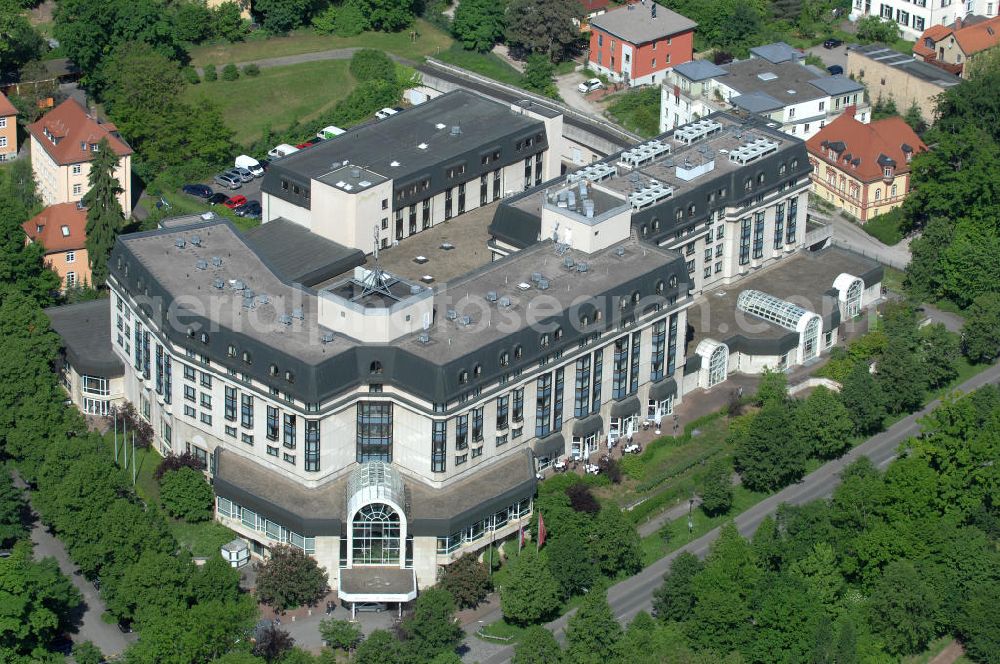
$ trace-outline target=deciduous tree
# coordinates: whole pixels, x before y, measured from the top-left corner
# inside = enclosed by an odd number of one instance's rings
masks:
[[[188,467],[184,467],[166,473],[160,481],[160,493],[163,504],[168,513],[175,517],[191,522],[199,522],[211,519],[214,494],[201,472]]]
[[[979,363],[992,361],[1000,355],[1000,293],[987,293],[977,297],[967,311],[962,331],[964,354],[973,362]]]
[[[360,644],[364,637],[359,627],[354,623],[344,620],[337,620],[330,618],[320,622],[319,631],[323,640],[329,647],[351,652]]]
[[[505,3],[491,0],[468,0],[459,4],[454,16],[451,27],[453,35],[460,41],[465,49],[486,52],[492,49],[495,44],[503,38],[505,27]]]
[[[580,528],[572,527],[564,529],[546,545],[546,555],[550,571],[558,582],[564,597],[569,597],[582,592],[591,587],[596,578],[597,572],[587,540]]]
[[[522,551],[520,555],[510,563],[509,581],[500,588],[501,606],[505,619],[511,622],[524,625],[536,623],[551,616],[559,607],[562,594],[558,583],[552,575],[544,558],[529,547]]]
[[[26,505],[22,491],[14,486],[10,472],[0,471],[0,548],[7,549],[16,541],[22,539],[27,535],[28,531],[25,525]]]
[[[23,9],[18,0],[0,0],[0,62],[5,71],[15,71],[24,64],[41,56],[44,44],[42,37],[31,25]]]
[[[642,567],[641,541],[634,524],[623,516],[618,508],[609,506],[602,509],[594,520],[590,537],[590,547],[591,553],[600,571],[606,575],[613,576],[622,573],[629,575],[637,573]]]
[[[403,660],[403,649],[399,641],[388,631],[381,629],[376,629],[358,646],[353,659],[354,664],[400,664]]]
[[[513,664],[560,664],[563,660],[563,653],[552,632],[542,626],[534,625],[527,629],[515,647],[515,653],[513,659]]]
[[[885,398],[880,385],[870,373],[867,362],[859,362],[843,382],[840,397],[842,402],[846,408],[854,425],[855,432],[866,436],[881,430],[885,416]]]
[[[733,500],[732,469],[727,459],[719,459],[712,462],[707,469],[703,480],[700,494],[701,498],[701,508],[709,516],[724,514],[732,507]]]
[[[272,624],[257,631],[255,635],[256,641],[252,650],[253,654],[263,659],[270,664],[276,662],[284,660],[284,656],[294,647],[294,638],[286,631]]]
[[[507,10],[507,40],[528,52],[545,54],[551,61],[558,61],[564,56],[567,50],[579,37],[579,30],[574,21],[582,18],[582,6],[574,0],[511,0]]]
[[[415,602],[413,612],[401,625],[401,631],[406,638],[406,652],[417,661],[430,661],[440,654],[453,650],[461,641],[463,633],[455,617],[456,605],[451,595],[446,589],[435,587],[423,591]]]
[[[804,473],[807,451],[793,432],[793,412],[786,403],[770,402],[761,409],[753,419],[745,436],[739,442],[735,452],[735,466],[747,488],[757,491],[773,491],[801,478]]]
[[[259,600],[279,610],[313,604],[325,594],[327,589],[327,572],[317,564],[316,560],[298,548],[286,546],[276,546],[271,549],[271,556],[263,563],[257,563],[257,576],[256,593]]]
[[[594,589],[585,596],[579,609],[569,620],[566,629],[567,649],[565,655],[569,661],[582,663],[603,664],[617,654],[617,648],[622,636],[622,629],[608,605],[606,593],[603,589]]]
[[[688,618],[695,604],[694,579],[703,567],[701,561],[690,552],[682,552],[672,561],[669,573],[664,577],[662,585],[654,592],[653,601],[653,610],[656,617],[665,621],[682,621]]]
[[[484,564],[478,560],[475,554],[466,553],[457,560],[444,567],[441,573],[440,582],[441,587],[448,591],[459,608],[469,608],[477,606],[488,594],[492,586],[488,570]]]
[[[878,16],[873,15],[861,17],[855,24],[857,38],[864,43],[881,42],[892,43],[899,39],[900,31],[897,25],[891,20],[885,20]]]
[[[909,561],[902,560],[889,564],[870,597],[868,620],[878,635],[883,639],[887,651],[898,656],[913,654],[923,651],[937,634],[934,616],[938,606],[939,599]]]
[[[794,422],[795,434],[801,446],[808,451],[810,455],[824,459],[836,458],[845,452],[850,446],[850,439],[854,426],[848,410],[842,403],[838,394],[820,384],[801,404],[796,410]]]

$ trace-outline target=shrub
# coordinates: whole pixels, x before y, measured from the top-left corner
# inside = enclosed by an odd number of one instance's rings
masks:
[[[198,471],[204,470],[205,465],[202,460],[188,452],[183,453],[185,454],[168,456],[161,461],[154,472],[154,478],[159,482],[167,472],[178,470],[186,467]]]
[[[259,76],[260,70],[259,66],[253,63],[251,63],[244,66],[242,70],[243,75],[250,77],[254,77]]]
[[[399,100],[399,90],[395,85],[383,80],[368,80],[361,83],[344,99],[338,102],[330,119],[332,124],[342,127],[354,125],[364,120],[382,107],[394,104]]]
[[[359,81],[367,81],[382,80],[393,84],[397,83],[395,64],[384,51],[366,48],[358,51],[352,56],[349,67],[350,73]]]
[[[203,69],[204,73],[203,76],[205,81],[212,82],[216,81],[218,77],[216,66],[213,64],[207,64]]]
[[[322,34],[335,34],[342,37],[349,37],[358,35],[370,28],[370,23],[365,13],[356,3],[349,0],[341,5],[330,5],[322,12],[312,19],[313,28]]]
[[[582,483],[576,483],[567,487],[565,491],[570,500],[570,503],[574,510],[587,513],[593,515],[600,511],[600,504],[591,492],[588,486]]]
[[[200,83],[201,79],[198,74],[196,69],[192,67],[188,66],[182,69],[182,75],[189,84],[196,85]]]
[[[189,467],[185,467],[165,473],[160,481],[161,497],[164,507],[170,515],[191,522],[207,521],[211,516],[214,493],[201,472]]]
[[[315,559],[307,555],[301,550],[293,547],[278,545],[271,548],[271,557],[263,563],[256,563],[257,576],[256,593],[258,600],[280,611],[303,605],[313,605],[326,594],[328,577],[326,571],[318,565]]]
[[[223,80],[232,81],[238,79],[239,75],[239,71],[235,64],[231,63],[223,67],[222,76]]]

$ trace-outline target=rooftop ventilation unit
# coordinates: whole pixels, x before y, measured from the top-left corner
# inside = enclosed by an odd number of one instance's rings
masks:
[[[302,308],[294,308],[291,314],[292,318],[302,321],[304,318],[304,313]]]
[[[263,305],[267,304],[271,301],[267,294],[259,294],[256,299],[258,304]]]
[[[419,294],[423,291],[423,287],[419,285],[415,284],[414,284],[410,286],[410,293],[411,295],[415,295]]]
[[[488,291],[485,297],[487,301],[492,302],[496,302],[498,299],[498,293],[495,291]]]
[[[458,312],[454,309],[449,308],[446,313],[446,316],[448,320],[457,320],[458,316]]]
[[[588,180],[592,182],[598,182],[604,180],[617,174],[617,170],[615,166],[602,162],[598,162],[585,167],[567,175],[566,180],[567,183],[574,183],[583,180]]]
[[[417,145],[418,149],[425,150],[429,149],[428,148],[428,145],[425,143],[421,143]]]
[[[359,188],[360,187],[368,187],[372,185],[372,182],[368,180],[363,180],[358,183]]]
[[[538,281],[537,286],[538,290],[547,290],[550,286],[548,279],[543,278]]]
[[[625,251],[624,247],[618,247],[615,252],[615,254],[619,257],[624,257]]]
[[[213,287],[220,290],[224,288],[225,284],[224,280],[220,278],[216,278],[213,282]]]
[[[201,237],[198,235],[193,235],[190,239],[190,241],[193,246],[198,246],[199,248],[202,244]]]
[[[350,171],[350,176],[355,179],[359,179],[361,176],[361,170],[358,168],[351,168]]]
[[[566,256],[563,261],[563,263],[564,267],[572,269],[574,267],[575,263],[574,259],[570,256]]]
[[[576,269],[578,273],[585,273],[587,272],[589,268],[588,264],[584,262],[581,262],[576,265]]]
[[[706,156],[701,159],[696,159],[692,162],[689,158],[682,163],[675,166],[675,176],[686,182],[689,182],[700,176],[712,171],[715,167],[715,159]]]
[[[625,166],[631,168],[637,168],[642,165],[653,161],[664,154],[669,154],[671,149],[669,145],[654,139],[623,152],[620,157],[620,163]]]
[[[778,78],[777,74],[770,72],[762,72],[756,76],[762,81],[772,81]]]
[[[321,338],[321,343],[325,344],[330,343],[334,340],[334,334],[328,331],[322,333]]]
[[[397,167],[399,167],[401,165],[399,161],[394,160],[390,162],[390,166],[394,168]]]
[[[532,282],[537,284],[539,282],[543,279],[543,275],[539,272],[533,272],[530,278]]]
[[[221,257],[219,256],[213,256],[211,259],[211,263],[213,267],[217,267],[215,268],[221,267],[223,262]]]
[[[283,314],[279,316],[279,323],[286,326],[290,326],[292,322],[292,317],[287,314]]]
[[[208,262],[204,260],[197,260],[196,263],[196,268],[199,270],[206,270],[208,267]]]
[[[443,123],[438,123],[435,125],[438,130],[446,128],[446,125]]]
[[[177,238],[174,243],[176,247],[181,249],[185,247],[186,245],[186,241],[181,238]]]
[[[452,136],[458,136],[462,134],[461,127],[458,125],[453,125],[450,130],[451,137]]]
[[[246,287],[242,280],[231,280],[231,286],[233,290],[240,291],[244,290]]]
[[[242,294],[244,298],[254,299],[255,297],[255,292],[249,288],[245,288]]]
[[[672,186],[651,180],[648,185],[629,195],[628,200],[633,209],[638,210],[671,197],[674,191]]]
[[[425,333],[420,333],[417,338],[418,342],[422,344],[426,345],[430,343],[431,339],[429,335]]]
[[[439,248],[443,250],[448,251],[455,249],[454,245],[448,242],[443,242],[440,246]]]
[[[468,326],[472,324],[473,320],[471,316],[467,315],[461,317],[460,321],[459,321],[462,326]]]
[[[674,138],[688,145],[690,145],[696,141],[713,135],[722,131],[722,125],[718,122],[709,118],[705,118],[685,125],[676,129],[673,135]]]
[[[506,296],[501,296],[498,301],[498,306],[502,308],[509,308],[511,305],[511,301],[510,297]]]
[[[521,283],[517,284],[517,288],[522,291],[526,291],[530,289],[531,288],[531,284],[526,282],[519,282]]]
[[[748,143],[742,145],[729,154],[730,161],[743,165],[750,163],[767,155],[777,151],[779,145],[775,142],[764,138],[760,138]]]
[[[254,309],[255,301],[253,297],[244,297],[242,303],[242,307],[246,309]]]

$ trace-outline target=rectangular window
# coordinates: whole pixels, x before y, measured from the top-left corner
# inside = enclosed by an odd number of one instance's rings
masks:
[[[592,387],[593,393],[591,411],[595,413],[599,412],[602,402],[602,387],[603,365],[603,349],[599,349],[594,352],[593,373]]]
[[[196,417],[196,410],[192,407],[184,404],[184,415],[192,418]]]
[[[496,430],[501,431],[508,429],[509,413],[509,395],[504,395],[496,398]]]
[[[245,428],[253,428],[253,395],[241,394],[241,425]]]
[[[161,345],[157,343],[155,351],[155,391],[159,394],[163,394],[163,349]]]
[[[641,341],[641,332],[634,332],[632,335],[631,362],[630,371],[629,394],[634,394],[638,391],[639,377],[640,355]]]
[[[678,325],[679,314],[674,313],[670,315],[669,322],[667,345],[667,365],[666,370],[667,376],[673,376],[676,368]]]
[[[431,468],[432,472],[444,472],[446,468],[447,441],[446,436],[446,421],[434,421],[432,424],[432,447]]]
[[[660,381],[663,377],[666,334],[666,321],[660,320],[653,324],[652,347],[650,378],[651,381]]]
[[[229,386],[225,386],[224,413],[225,419],[231,421],[235,421],[236,417],[236,389]]]
[[[279,417],[278,408],[268,405],[266,408],[266,436],[268,440],[275,441],[278,439],[278,427]]]
[[[317,420],[306,420],[305,443],[305,470],[308,472],[316,472],[320,470],[320,422]]]
[[[452,192],[452,188],[448,188],[445,192],[445,220],[451,219],[453,215]]]
[[[780,250],[784,243],[784,218],[785,206],[783,202],[776,205],[775,212],[774,243],[773,248]]]
[[[208,388],[212,388],[212,379],[211,375],[205,372],[200,372],[200,382],[201,386]]]
[[[293,414],[287,414],[283,414],[283,444],[285,448],[294,449],[296,446],[296,416]]]
[[[201,422],[207,425],[212,425],[212,418],[210,414],[204,412],[200,414],[200,418]]]
[[[561,430],[563,422],[564,396],[565,370],[563,366],[555,370],[555,390],[553,408],[553,431],[557,432]]]
[[[455,436],[455,450],[463,450],[467,448],[468,444],[469,416],[467,413],[456,417]]]
[[[493,173],[492,197],[494,201],[499,199],[501,196],[501,169],[496,169]]]
[[[512,421],[516,423],[523,421],[524,389],[523,387],[513,390]]]
[[[224,428],[226,435],[230,436],[235,438],[237,434],[237,431],[235,427],[229,426],[228,425],[224,427]]]
[[[172,401],[172,361],[170,355],[165,353],[163,366],[164,376],[164,402],[169,405]]]
[[[763,211],[755,212],[754,220],[753,259],[760,259],[763,255],[764,232],[765,222],[765,214]]]
[[[483,442],[483,431],[484,407],[481,406],[472,410],[472,438],[473,442]]]
[[[612,398],[616,400],[622,399],[626,396],[627,388],[628,362],[629,340],[628,336],[624,336],[614,342],[612,389]]]
[[[551,432],[552,386],[552,378],[551,374],[546,374],[537,378],[536,383],[536,427],[535,436],[539,438],[546,436]]]
[[[458,208],[457,213],[462,214],[466,211],[466,184],[462,183],[458,185]]]
[[[360,463],[371,461],[383,461],[388,463],[392,461],[393,415],[391,402],[366,401],[358,403],[356,441],[356,460]]]
[[[480,447],[476,447],[472,449],[471,454],[472,458],[474,459],[481,456],[483,452],[483,448],[481,445]]]
[[[576,360],[576,376],[574,398],[574,417],[579,418],[589,415],[590,402],[591,358],[589,354]]]
[[[455,465],[458,466],[465,464],[468,460],[468,454],[464,454],[460,455],[456,455],[455,460]]]
[[[740,265],[745,265],[749,263],[750,257],[751,222],[749,217],[741,220],[741,231],[740,246],[739,261]]]
[[[279,457],[279,448],[271,446],[266,446],[266,453],[270,456]]]
[[[202,408],[211,409],[212,405],[211,395],[206,393],[200,393],[200,405]]]
[[[184,385],[184,399],[193,403],[196,401],[196,391],[194,387],[189,385]]]
[[[788,200],[788,214],[786,218],[786,243],[789,244],[795,243],[796,239],[796,230],[798,199],[795,197]]]
[[[291,454],[283,453],[282,457],[284,462],[294,465],[296,460],[296,456]]]

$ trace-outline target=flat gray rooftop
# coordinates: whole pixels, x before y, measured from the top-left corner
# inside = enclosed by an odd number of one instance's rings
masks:
[[[124,368],[119,358],[112,349],[111,334],[112,325],[110,307],[110,297],[96,300],[44,309],[53,329],[61,338],[69,362],[77,372],[104,377],[115,377],[124,375]]]
[[[720,287],[706,292],[694,302],[688,312],[688,324],[694,328],[694,335],[688,345],[686,355],[693,353],[700,341],[708,337],[721,342],[738,335],[748,339],[779,339],[789,334],[789,330],[752,315],[737,311],[736,300],[743,290],[757,290],[801,306],[827,319],[836,301],[827,294],[840,273],[848,273],[866,280],[867,287],[874,273],[881,279],[881,267],[874,261],[853,252],[835,246],[816,252],[800,250],[738,283]]]
[[[762,58],[752,58],[726,65],[727,74],[719,79],[721,83],[744,94],[755,93],[765,94],[787,105],[825,97],[831,94],[813,82],[830,76],[824,77],[822,72],[793,61],[774,63]],[[843,79],[838,79],[837,94],[845,94],[849,91],[862,91],[864,86],[850,81],[843,83]]]
[[[244,232],[245,239],[285,280],[311,286],[364,263],[365,257],[360,250],[348,247],[313,233],[303,226],[283,218],[278,218]]]
[[[905,73],[944,88],[955,86],[962,82],[961,78],[931,64],[900,53],[883,44],[869,44],[851,49],[850,53],[858,54],[872,60],[895,68]]]
[[[448,160],[478,149],[488,149],[492,143],[514,133],[542,127],[541,121],[513,111],[510,107],[466,90],[456,90],[381,120],[357,126],[338,136],[283,158],[278,162],[283,169],[309,178],[320,179],[341,169],[344,161],[385,178],[400,181]],[[461,130],[457,135],[452,133],[453,126]],[[333,179],[335,184],[339,177],[331,174]]]
[[[528,326],[533,322],[566,310],[578,302],[613,290],[632,281],[646,277],[678,260],[680,254],[633,239],[629,239],[592,255],[571,249],[560,255],[551,240],[545,240],[485,266],[465,276],[452,280],[435,294],[438,312],[434,322],[427,331],[431,343],[422,343],[416,334],[398,339],[394,345],[435,362],[444,363],[453,357],[465,355]],[[582,273],[564,266],[566,257],[587,264],[587,271]],[[504,309],[486,299],[489,293],[510,299],[510,305]],[[536,272],[548,280],[548,288],[541,290],[531,281]],[[450,321],[444,314],[444,305],[455,310],[458,319]],[[460,321],[465,314],[471,317],[472,325],[462,325]]]

